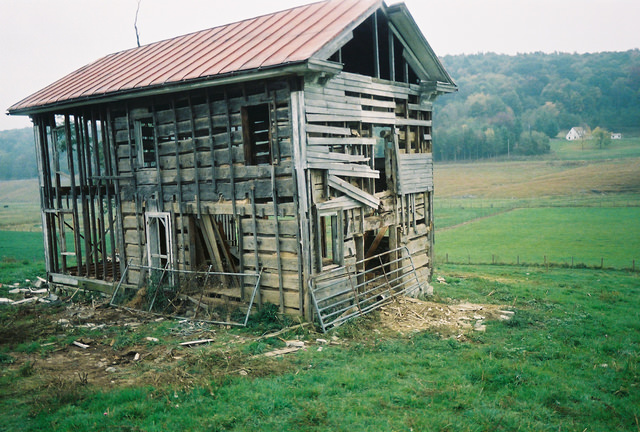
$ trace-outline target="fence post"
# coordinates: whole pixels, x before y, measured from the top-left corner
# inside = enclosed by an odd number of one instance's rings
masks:
[[[448,264],[449,263],[448,254],[447,252],[446,254],[446,258],[445,262]]]
[[[603,257],[601,257],[601,267],[599,268],[603,269],[603,265],[604,261],[603,262]]]
[[[520,265],[520,262],[519,255],[517,255],[517,265]]]

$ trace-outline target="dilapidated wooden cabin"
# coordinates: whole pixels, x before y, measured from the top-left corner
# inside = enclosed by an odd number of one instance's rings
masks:
[[[411,271],[422,284],[430,279],[433,241],[432,104],[437,95],[457,90],[456,86],[435,55],[404,4],[387,6],[380,0],[327,0],[126,50],[100,58],[8,108],[11,115],[29,115],[34,124],[39,169],[46,266],[50,283],[112,290],[126,271],[125,283],[136,285],[143,266],[180,271],[208,268],[221,273],[261,272],[257,301],[277,304],[283,312],[311,316],[319,304],[313,290],[323,288],[313,277],[340,269],[339,279],[352,278],[344,266],[355,268],[357,291],[364,288],[362,272],[377,265],[366,262],[375,256],[380,268],[403,273],[403,261],[411,260]]]

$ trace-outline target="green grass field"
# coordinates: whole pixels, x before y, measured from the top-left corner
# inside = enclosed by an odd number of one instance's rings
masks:
[[[510,321],[488,321],[486,332],[440,333],[435,331],[400,333],[380,329],[377,314],[346,325],[325,336],[304,331],[292,332],[282,338],[304,338],[311,347],[272,361],[253,357],[274,344],[283,344],[277,339],[252,343],[262,330],[217,330],[212,345],[187,349],[177,347],[179,323],[146,323],[124,336],[121,329],[111,328],[60,335],[60,328],[48,336],[42,329],[50,312],[44,306],[38,311],[41,320],[33,343],[12,348],[32,352],[33,368],[9,364],[15,353],[5,345],[1,348],[0,409],[3,413],[2,430],[11,431],[108,431],[117,430],[140,431],[195,430],[210,431],[282,430],[333,431],[371,430],[376,431],[630,431],[637,430],[640,413],[640,321],[636,310],[640,290],[638,276],[627,272],[490,266],[440,265],[436,273],[448,282],[435,288],[441,306],[467,301],[496,304],[516,312]],[[120,373],[114,374],[112,384],[98,385],[91,374],[83,385],[78,378],[36,377],[46,350],[73,350],[65,346],[77,337],[115,353],[146,352],[150,346],[140,343],[148,336],[156,336],[177,361],[169,371],[147,356],[135,368],[140,376],[174,376],[170,381],[156,380],[156,384],[122,385]],[[10,320],[5,311],[0,313],[1,328],[8,332],[31,314],[26,308],[17,320]],[[337,343],[318,351],[312,343],[316,338],[336,336]]]
[[[473,222],[448,230],[442,230],[436,233],[436,246],[437,256],[441,262],[447,254],[450,262],[490,263],[494,262],[516,263],[517,261],[531,263],[544,263],[546,255],[548,263],[571,264],[573,256],[573,264],[584,264],[590,266],[600,265],[603,258],[606,267],[623,268],[631,268],[634,259],[640,268],[640,207],[600,208],[585,207],[583,208],[530,208],[518,209]]]
[[[6,284],[11,283],[22,282],[26,279],[30,279],[34,280],[36,276],[42,276],[45,270],[44,265],[43,239],[42,233],[34,232],[4,231],[0,231],[0,283]]]

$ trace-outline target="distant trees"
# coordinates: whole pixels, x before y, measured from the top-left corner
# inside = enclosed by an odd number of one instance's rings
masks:
[[[598,147],[601,149],[606,146],[610,144],[611,138],[611,133],[605,129],[597,127],[591,132],[591,136],[595,139],[598,144]]]
[[[37,166],[35,154],[35,148],[33,132],[32,128],[24,128],[2,131],[0,131],[0,180],[10,180],[32,178],[37,177]]]
[[[447,56],[442,59],[445,66],[459,86],[459,92],[439,98],[435,105],[434,140],[434,157],[439,160],[477,159],[510,154],[541,154],[549,151],[549,139],[576,125],[600,125],[605,130],[623,130],[635,127],[640,116],[640,49],[623,52],[611,52],[591,54],[534,53],[511,56],[490,53],[470,55]]]

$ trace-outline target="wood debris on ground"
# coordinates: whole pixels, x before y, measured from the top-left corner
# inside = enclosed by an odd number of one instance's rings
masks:
[[[452,334],[459,334],[465,331],[486,331],[486,321],[510,319],[513,315],[513,311],[505,310],[505,306],[485,304],[486,305],[466,303],[451,305],[426,301],[408,297],[400,297],[380,308],[380,318],[382,326],[401,333],[414,332],[428,330],[436,330],[441,333]]]

